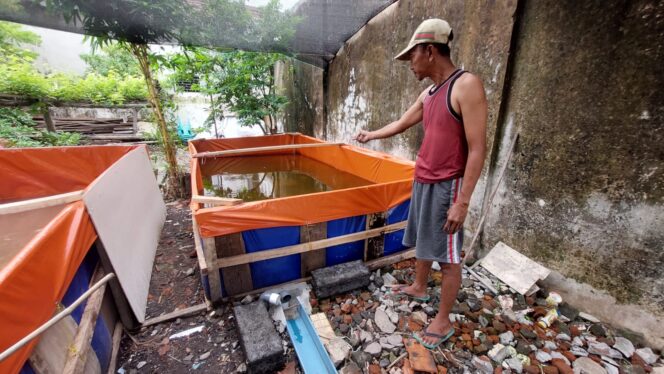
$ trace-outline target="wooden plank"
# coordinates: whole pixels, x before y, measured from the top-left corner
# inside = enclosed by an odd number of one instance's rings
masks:
[[[525,256],[508,246],[502,242],[498,242],[490,252],[483,258],[481,266],[521,294],[525,294],[538,280],[546,278],[549,274],[550,270]]]
[[[196,305],[179,310],[176,310],[170,313],[146,320],[140,327],[145,327],[186,316],[188,316],[199,313],[202,311],[207,310],[207,306],[204,302],[200,304]]]
[[[33,371],[37,374],[62,374],[68,354],[68,348],[72,342],[77,330],[77,324],[71,315],[66,317],[48,329],[40,336],[39,341],[28,360]],[[101,374],[101,369],[100,364],[95,352],[89,349],[86,356],[85,373],[96,374]]]
[[[208,265],[208,269],[207,273],[210,295],[210,299],[213,304],[219,303],[222,299],[221,280],[218,267],[214,266],[214,262],[216,258],[216,251],[215,238],[202,238],[202,245],[205,261]]]
[[[108,282],[109,288],[116,308],[123,325],[130,331],[136,330],[140,326],[130,306],[126,296],[116,276]],[[114,271],[110,260],[99,237],[95,242],[95,247],[99,256],[101,264],[106,274]]]
[[[230,206],[237,205],[243,203],[243,199],[227,198],[218,197],[210,196],[206,196],[198,195],[192,197],[192,201],[196,203],[215,205],[224,206]]]
[[[90,351],[90,345],[103,299],[106,288],[106,284],[102,284],[88,299],[72,344],[68,348],[68,356],[63,371],[64,374],[84,374],[86,357]],[[92,278],[91,285],[97,282],[104,276],[104,272],[99,265]]]
[[[362,240],[371,237],[382,235],[402,229],[406,226],[407,221],[403,221],[394,224],[366,231],[310,242],[269,250],[217,259],[216,263],[217,267],[223,268],[236,265],[245,264],[294,254],[312,251],[328,247],[347,243]]]
[[[192,213],[192,229],[194,236],[194,244],[201,273],[201,275],[208,275],[208,267],[206,261],[205,255],[202,248],[202,242],[200,237],[198,225],[195,218]]]
[[[120,346],[121,339],[123,334],[123,326],[121,322],[117,322],[113,333],[112,340],[112,347],[111,356],[108,369],[107,374],[115,374],[115,370],[117,366],[117,358]]]
[[[366,238],[365,242],[364,261],[367,261],[382,257],[384,250],[384,235]],[[385,226],[387,220],[385,211],[366,215],[366,230],[369,230]]]
[[[415,257],[415,249],[413,248],[368,262],[365,265],[372,271],[401,261]],[[309,276],[276,285],[261,288],[253,290],[229,297],[224,298],[225,301],[229,301],[233,299],[240,299],[248,295],[259,294],[271,289],[282,288],[288,285],[303,282],[309,282],[312,278]]]
[[[306,225],[300,227],[300,243],[305,243],[325,239],[327,238],[327,222],[323,222],[319,223]],[[324,267],[325,267],[325,253],[313,252],[308,252],[302,253],[301,260],[301,276],[304,277],[310,275],[311,271]]]
[[[96,231],[103,244],[113,269],[136,318],[140,323],[144,320],[148,294],[156,250],[166,215],[166,207],[153,172],[151,163],[145,147],[139,147],[126,154],[110,167],[88,187],[83,199]]]
[[[196,158],[213,157],[234,156],[252,153],[271,151],[288,150],[295,150],[305,148],[311,148],[331,146],[337,146],[344,145],[344,143],[306,143],[304,144],[296,144],[273,146],[259,147],[236,149],[221,151],[209,152],[205,152],[194,154],[192,157]]]
[[[69,203],[83,199],[84,194],[83,190],[71,192],[55,195],[26,200],[3,204],[0,204],[0,215],[17,213],[49,207]]]
[[[227,294],[234,295],[254,289],[249,264],[237,264],[239,265],[222,268],[222,273],[224,288]],[[230,256],[234,257],[240,255],[247,255],[241,233],[235,233],[233,234],[216,237],[217,262],[222,258]]]

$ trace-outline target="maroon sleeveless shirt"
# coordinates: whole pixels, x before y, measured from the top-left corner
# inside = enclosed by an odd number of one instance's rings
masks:
[[[455,82],[465,71],[458,69],[447,80],[437,87],[432,88],[423,100],[423,116],[424,138],[416,160],[415,171],[415,178],[417,182],[429,184],[462,177],[464,172],[468,155],[468,147],[461,116],[453,110],[451,103],[451,91]]]

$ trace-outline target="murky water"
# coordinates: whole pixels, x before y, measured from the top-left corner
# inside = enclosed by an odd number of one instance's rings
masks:
[[[222,197],[239,198],[245,201],[256,201],[328,191],[362,186],[371,184],[371,182],[352,174],[341,171],[318,161],[299,155],[278,155],[274,156],[264,156],[219,158],[205,161],[201,166],[205,195]]]

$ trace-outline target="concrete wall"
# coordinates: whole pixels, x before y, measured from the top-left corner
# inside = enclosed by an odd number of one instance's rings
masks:
[[[286,63],[278,63],[275,72],[276,77],[275,84],[279,93],[288,97],[289,101],[283,116],[279,121],[286,132],[297,132],[318,137],[324,139],[323,74],[323,70],[312,65],[293,60]]]
[[[638,1],[614,1],[610,7],[601,1],[579,2],[569,1],[525,1],[515,32],[517,40],[500,133],[504,140],[517,128],[521,135],[516,154],[487,223],[484,245],[490,247],[499,239],[564,275],[607,291],[621,303],[636,303],[660,317],[664,317],[664,128],[664,69],[661,63],[664,59],[664,3],[643,0]]]
[[[329,140],[353,143],[352,136],[361,128],[376,129],[398,118],[427,84],[415,81],[406,64],[391,60],[411,36],[412,31],[424,18],[439,17],[449,20],[456,33],[451,52],[454,62],[484,79],[489,104],[488,138],[490,149],[484,172],[473,198],[466,230],[475,228],[479,211],[488,209],[488,199],[506,159],[511,139],[517,130],[521,137],[489,213],[481,243],[485,252],[500,240],[556,271],[559,276],[548,284],[559,288],[581,308],[637,332],[656,346],[664,347],[664,213],[664,103],[664,38],[664,3],[646,0],[602,2],[598,0],[580,3],[573,1],[428,1],[400,0],[378,15],[345,44],[322,77],[294,67],[301,85],[311,84],[324,92],[322,107],[316,107],[312,132],[303,124],[304,131]],[[400,136],[369,144],[368,147],[414,160],[423,133],[418,125]]]

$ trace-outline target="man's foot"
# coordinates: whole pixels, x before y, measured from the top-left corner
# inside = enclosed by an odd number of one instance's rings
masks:
[[[428,326],[420,333],[415,335],[416,340],[417,340],[426,347],[430,349],[433,349],[451,337],[454,333],[454,329],[449,321],[449,320],[443,322],[439,321],[439,318],[434,318]]]
[[[430,296],[426,292],[426,288],[422,289],[417,287],[413,284],[409,285],[405,285],[401,284],[402,285],[393,285],[392,288],[391,293],[399,295],[404,295],[417,301],[426,302],[430,300]]]

